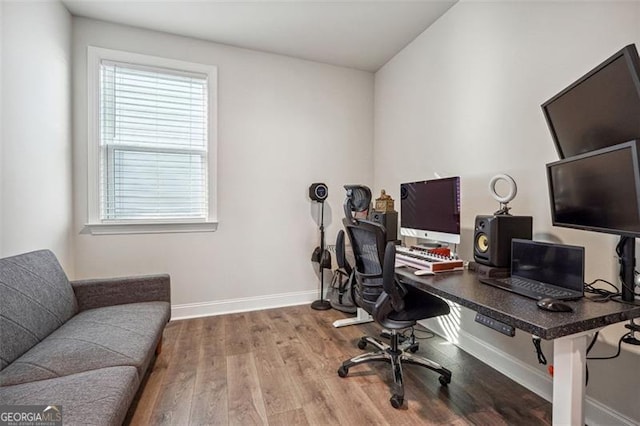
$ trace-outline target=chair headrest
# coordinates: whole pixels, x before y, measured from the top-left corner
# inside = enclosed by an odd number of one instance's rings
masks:
[[[346,192],[346,197],[344,205],[345,217],[349,219],[353,219],[352,212],[361,212],[367,210],[370,205],[372,196],[370,188],[364,185],[344,185]]]

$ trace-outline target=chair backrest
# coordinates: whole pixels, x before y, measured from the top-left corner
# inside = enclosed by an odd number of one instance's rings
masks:
[[[383,321],[390,312],[403,310],[404,306],[403,298],[406,292],[395,277],[395,246],[393,242],[387,243],[386,227],[378,223],[355,218],[352,212],[362,212],[368,210],[371,200],[371,192],[369,188],[363,185],[345,185],[347,195],[344,205],[345,218],[343,220],[344,227],[349,238],[355,259],[356,282],[354,296],[356,305],[373,314],[377,321]],[[338,233],[337,252],[338,262],[347,263],[344,259],[344,245],[341,240],[342,236]]]
[[[356,289],[355,294],[356,304],[371,314],[378,298],[383,291],[383,268],[386,240],[385,228],[380,224],[368,221],[345,218],[343,223],[351,244],[355,260],[356,280]]]

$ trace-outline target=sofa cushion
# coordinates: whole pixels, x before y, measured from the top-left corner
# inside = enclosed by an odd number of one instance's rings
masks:
[[[135,367],[108,367],[58,378],[4,387],[0,387],[0,401],[5,405],[54,405],[62,407],[62,419],[64,425],[121,425],[124,420],[139,384],[138,375]]]
[[[65,274],[53,253],[48,250],[42,250],[6,258],[0,260],[0,342],[0,371],[71,318],[78,310],[73,290]]]
[[[0,385],[5,386],[58,377],[95,369],[116,366],[132,366],[137,368],[140,377],[142,377],[154,353],[154,349],[157,344],[169,317],[170,305],[166,302],[145,302],[105,307],[83,311],[74,317],[10,365],[0,372]]]

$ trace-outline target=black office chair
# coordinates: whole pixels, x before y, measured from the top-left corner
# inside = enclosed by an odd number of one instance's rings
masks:
[[[432,361],[411,353],[416,347],[411,345],[404,351],[399,346],[399,331],[412,327],[420,320],[448,314],[450,312],[449,305],[440,298],[400,283],[395,277],[395,246],[393,242],[386,243],[386,229],[380,224],[364,220],[359,220],[349,216],[343,222],[355,256],[356,283],[355,298],[356,304],[371,314],[376,322],[391,331],[390,343],[387,344],[372,336],[363,336],[358,343],[358,347],[363,350],[369,343],[376,347],[379,351],[360,355],[343,362],[338,371],[339,377],[347,377],[350,367],[369,362],[386,362],[391,364],[394,381],[390,403],[395,408],[400,408],[404,401],[404,392],[402,364],[413,364],[428,368],[440,374],[439,381],[443,386],[451,382],[451,371]]]

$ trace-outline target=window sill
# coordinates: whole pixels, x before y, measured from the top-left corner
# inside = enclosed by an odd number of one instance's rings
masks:
[[[218,225],[218,221],[210,221],[206,222],[187,222],[165,223],[101,223],[85,224],[81,234],[102,235],[133,234],[179,233],[192,232],[213,232],[217,230]]]

